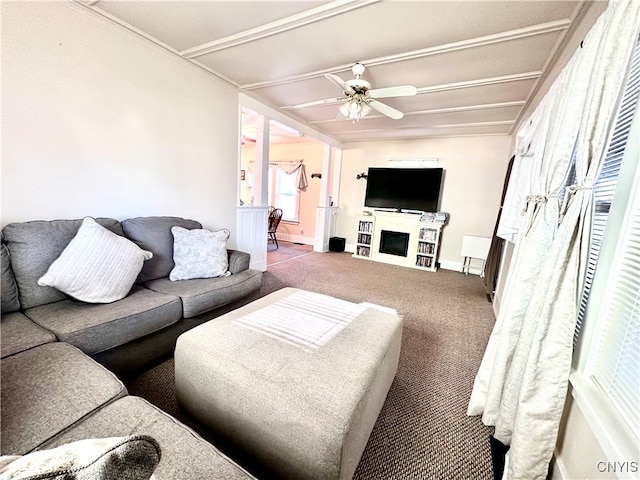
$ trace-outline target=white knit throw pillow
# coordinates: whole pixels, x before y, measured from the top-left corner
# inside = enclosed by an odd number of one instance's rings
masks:
[[[226,247],[226,242],[230,234],[226,228],[215,232],[204,229],[197,229],[189,230],[175,225],[171,230],[174,237],[174,247],[173,258],[175,265],[169,276],[171,281],[183,280],[199,278],[209,278],[222,276],[228,274],[228,253]]]
[[[46,274],[38,280],[38,285],[53,287],[76,299],[89,303],[110,303],[124,298],[129,292],[142,268],[144,261],[152,258],[152,253],[144,250],[129,240],[114,233],[98,224],[92,217],[85,217],[76,235],[60,255],[51,265]]]

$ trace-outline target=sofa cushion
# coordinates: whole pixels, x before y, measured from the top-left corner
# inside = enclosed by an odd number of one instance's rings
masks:
[[[11,263],[18,287],[21,306],[25,309],[65,299],[65,294],[52,287],[37,285],[38,279],[44,275],[52,263],[57,259],[68,244],[75,236],[82,223],[82,219],[72,220],[36,221],[20,223],[13,223],[4,227],[3,233],[11,259]],[[122,227],[118,221],[110,218],[97,218],[96,222],[119,235],[123,234]]]
[[[203,228],[199,222],[178,217],[162,216],[158,217],[141,217],[129,219],[122,222],[123,231],[127,238],[133,241],[141,248],[153,253],[153,258],[145,263],[138,279],[140,283],[150,280],[164,277],[168,277],[174,266],[173,255],[173,236],[170,229],[174,226],[179,226],[186,229]]]
[[[36,479],[61,480],[148,480],[160,460],[160,447],[154,439],[146,435],[122,437],[87,439],[62,445],[50,450],[37,451],[21,457],[12,457],[0,467],[0,478],[8,480],[32,480]]]
[[[43,344],[56,341],[55,335],[39,326],[32,321],[21,312],[14,312],[2,315],[0,327],[0,353],[2,358],[6,357]]]
[[[71,345],[54,341],[3,359],[0,363],[1,401],[0,446],[2,455],[22,455],[29,452],[62,430],[70,426],[82,418],[127,393],[125,387],[112,373]]]
[[[156,279],[145,283],[145,287],[158,292],[181,297],[184,318],[190,318],[205,312],[240,299],[260,289],[262,281],[262,272],[251,269],[247,269],[238,274],[222,277],[203,279],[184,280],[177,282],[171,281],[167,278]]]
[[[54,333],[58,339],[75,346],[88,354],[94,354],[123,344],[163,328],[180,320],[182,311],[180,299],[175,296],[158,293],[135,285],[129,295],[123,299],[111,304],[90,304],[69,299],[36,307],[25,311],[26,315],[39,325]]]
[[[169,277],[171,281],[186,280],[190,279],[219,277],[227,273],[229,264],[226,243],[230,235],[229,230],[223,229],[215,232],[204,229],[195,229],[189,230],[175,225],[171,230],[174,240],[174,249],[173,258],[175,266],[171,271]]]
[[[77,440],[99,436],[115,436],[143,434],[152,436],[159,442],[162,452],[162,457],[152,477],[156,480],[192,479],[223,480],[245,480],[255,478],[248,473],[186,426],[141,398],[129,396],[112,403],[84,420],[45,445],[48,448]]]
[[[77,233],[60,255],[51,265],[44,276],[38,280],[38,285],[54,287],[79,300],[91,303],[110,303],[124,298],[129,292],[142,268],[144,261],[152,257],[151,253],[141,249],[133,242],[108,230],[100,225],[92,217],[86,217]]]
[[[0,280],[1,296],[1,313],[3,314],[20,310],[19,296],[15,279],[11,266],[9,253],[4,243],[0,245],[0,260],[1,276]]]
[[[250,255],[249,253],[236,250],[228,249],[229,273],[236,274],[248,269],[250,265]]]

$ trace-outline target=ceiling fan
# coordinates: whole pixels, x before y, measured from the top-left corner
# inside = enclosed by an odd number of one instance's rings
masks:
[[[354,79],[345,81],[337,75],[331,74],[325,74],[326,78],[334,83],[342,89],[344,95],[335,99],[329,99],[304,105],[332,103],[336,101],[343,103],[338,109],[341,115],[355,122],[370,113],[372,109],[393,119],[400,119],[404,116],[402,112],[379,101],[376,99],[385,98],[417,95],[417,87],[410,85],[372,89],[370,83],[361,77],[365,70],[365,66],[357,62],[352,68]]]

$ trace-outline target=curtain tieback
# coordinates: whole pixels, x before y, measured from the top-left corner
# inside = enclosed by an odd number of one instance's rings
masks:
[[[553,198],[559,198],[559,195],[554,195],[547,194],[543,195],[529,195],[525,197],[526,204],[523,208],[522,214],[525,214],[529,208],[529,204],[536,204],[547,203],[548,199]]]
[[[559,198],[559,195],[543,194],[538,194],[534,195],[529,195],[525,197],[526,202],[522,212],[522,216],[528,213],[530,205],[535,205],[528,214],[524,225],[523,232],[523,236],[526,236],[531,228],[536,209],[535,206],[541,204],[545,204],[549,199],[554,198]]]
[[[583,185],[579,184],[574,184],[566,187],[560,212],[559,216],[558,223],[561,223],[565,215],[568,208],[569,202],[571,197],[581,190],[593,190],[594,186]]]

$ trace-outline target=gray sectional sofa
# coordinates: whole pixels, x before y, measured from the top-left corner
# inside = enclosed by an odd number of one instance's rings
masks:
[[[116,373],[124,373],[173,350],[178,335],[194,326],[233,308],[233,303],[245,303],[257,295],[262,281],[262,272],[249,269],[249,253],[228,250],[229,276],[172,282],[168,278],[173,265],[173,239],[170,228],[177,226],[189,229],[203,228],[199,222],[176,217],[141,217],[121,221],[108,218],[95,219],[100,225],[133,241],[143,249],[153,253],[153,258],[145,262],[136,284],[124,299],[108,304],[89,304],[72,299],[55,288],[38,285],[38,281],[77,233],[83,220],[34,221],[8,224],[2,231],[2,357],[39,344],[57,340],[72,344]]]
[[[9,224],[2,230],[2,296],[2,316],[0,324],[1,406],[0,454],[21,455],[83,438],[115,437],[142,434],[154,437],[162,449],[162,458],[153,478],[173,478],[242,479],[253,477],[188,428],[142,399],[130,396],[114,372],[122,374],[173,350],[178,335],[189,329],[257,297],[262,281],[262,272],[250,269],[248,253],[228,250],[230,276],[170,282],[168,276],[173,266],[172,225],[190,229],[203,228],[199,222],[176,217],[144,217],[122,221],[106,218],[95,219],[100,225],[153,253],[153,258],[145,263],[136,283],[125,298],[108,304],[88,304],[69,297],[54,288],[39,286],[38,281],[77,233],[83,220],[36,221]]]

